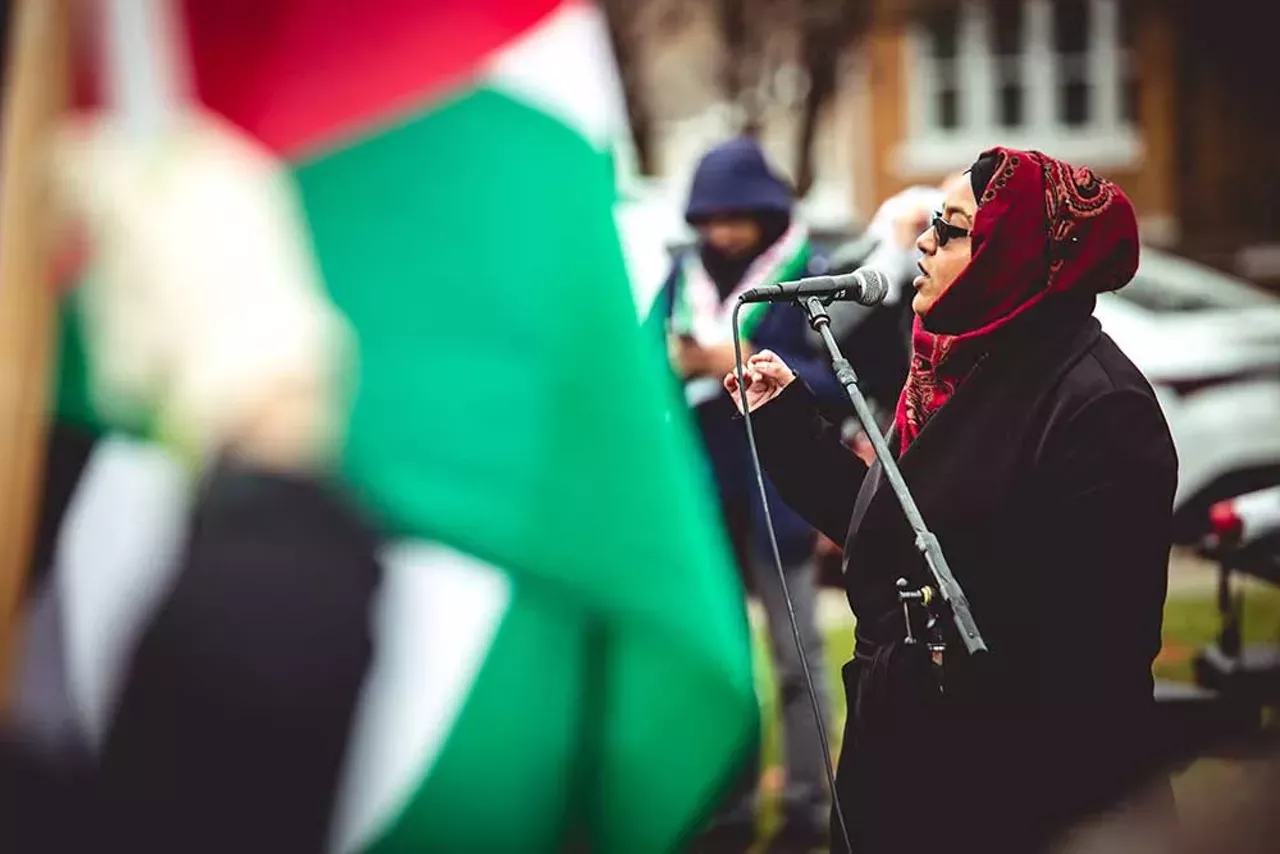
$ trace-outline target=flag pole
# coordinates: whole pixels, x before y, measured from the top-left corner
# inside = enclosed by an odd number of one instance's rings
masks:
[[[171,0],[106,0],[102,74],[106,87],[106,106],[116,114],[140,145],[154,145],[175,126],[192,93],[180,11]]]
[[[42,154],[47,148],[50,130],[68,103],[70,32],[67,0],[16,0],[12,6],[0,142],[0,424],[0,705],[8,700],[19,606],[32,554],[46,452],[51,368],[54,356],[56,294],[49,277],[53,235],[48,174]]]

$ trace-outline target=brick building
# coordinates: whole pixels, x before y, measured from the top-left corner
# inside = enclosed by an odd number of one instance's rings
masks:
[[[1155,0],[876,0],[871,25],[852,49],[859,57],[872,103],[859,139],[869,147],[870,173],[857,184],[855,209],[862,211],[907,184],[936,181],[992,143],[1038,148],[1072,162],[1091,165],[1126,188],[1138,207],[1145,239],[1262,281],[1280,278],[1276,247],[1280,242],[1280,149],[1274,137],[1280,125],[1280,103],[1268,57],[1276,52],[1265,37],[1266,22],[1248,17],[1250,5],[1224,0],[1214,4]]]

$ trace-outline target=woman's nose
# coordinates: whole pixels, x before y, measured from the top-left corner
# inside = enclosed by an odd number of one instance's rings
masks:
[[[917,249],[924,254],[933,254],[937,247],[936,242],[936,232],[930,222],[918,237],[915,243]]]

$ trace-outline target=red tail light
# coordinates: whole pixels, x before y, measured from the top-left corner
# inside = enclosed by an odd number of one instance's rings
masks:
[[[1212,535],[1219,545],[1238,540],[1243,531],[1243,522],[1236,509],[1234,498],[1214,503],[1209,510],[1209,518]]]
[[[1212,504],[1209,511],[1212,546],[1230,545],[1243,546],[1262,538],[1276,535],[1280,530],[1280,487],[1271,487]]]

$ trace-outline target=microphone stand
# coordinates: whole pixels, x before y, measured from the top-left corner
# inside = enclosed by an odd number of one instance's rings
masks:
[[[915,535],[915,542],[932,575],[941,599],[948,606],[952,620],[967,651],[971,655],[987,650],[962,588],[951,572],[937,537],[929,531],[875,421],[870,408],[858,385],[858,379],[851,365],[841,352],[830,330],[830,318],[825,306],[831,301],[814,295],[799,301],[807,316],[810,325],[823,339],[837,379],[845,389],[903,512]],[[897,586],[907,621],[907,643],[917,643],[912,631],[908,607],[911,602],[919,601],[930,611],[935,601],[934,592],[928,587],[912,592],[906,579],[899,579]],[[929,644],[936,664],[940,663],[941,645],[940,641]],[[931,628],[936,628],[936,613],[930,621]]]

